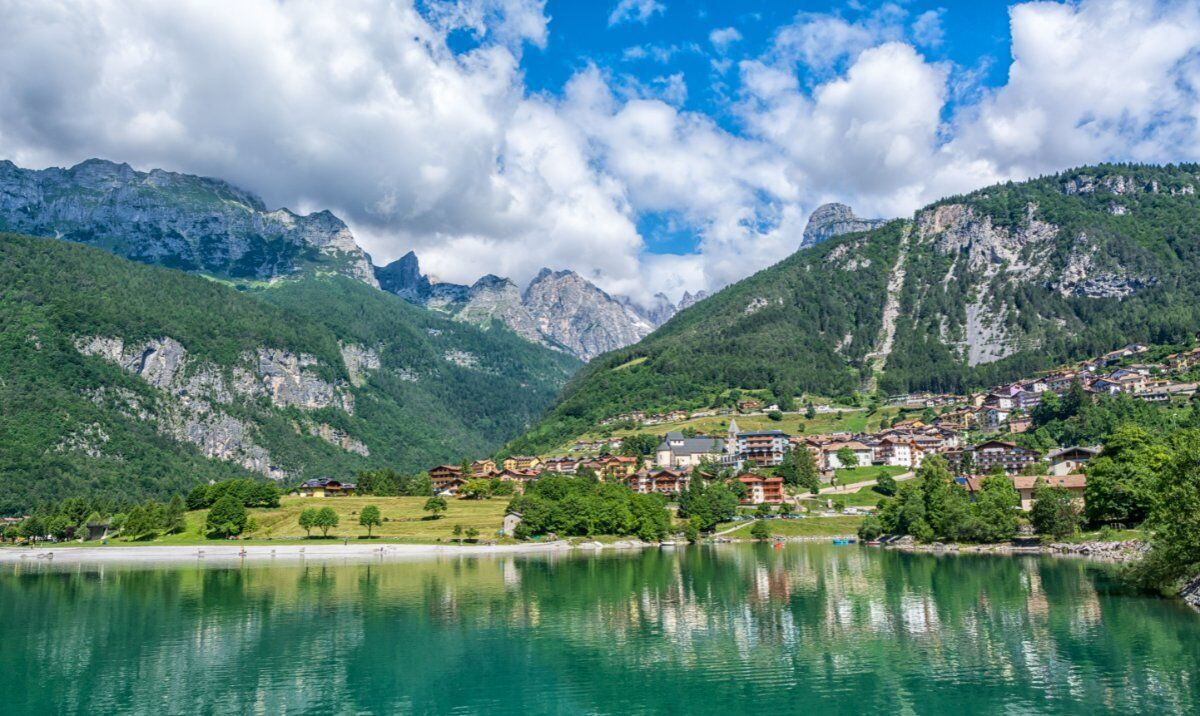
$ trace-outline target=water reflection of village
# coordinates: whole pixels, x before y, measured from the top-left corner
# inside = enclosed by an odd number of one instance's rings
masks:
[[[764,707],[802,693],[807,704],[832,706],[851,695],[862,709],[958,712],[955,700],[1011,705],[1015,693],[1030,710],[1049,697],[1132,711],[1148,698],[1186,710],[1198,687],[1189,675],[1200,669],[1200,652],[1180,652],[1179,622],[1162,618],[1157,601],[1112,597],[1108,581],[1083,562],[968,555],[929,556],[824,545],[756,545],[571,556],[514,556],[346,565],[318,562],[261,568],[57,570],[52,580],[0,574],[0,604],[21,604],[28,635],[12,634],[0,644],[0,665],[27,658],[65,693],[51,711],[90,699],[95,708],[183,699],[198,688],[257,695],[258,703],[229,703],[230,710],[312,710],[371,697],[368,710],[422,711],[450,706],[476,710],[501,703],[560,703],[634,705],[640,692],[681,699],[701,692],[716,705],[751,697]],[[123,654],[85,696],[71,674],[114,650]],[[181,669],[191,675],[185,684],[173,678]],[[60,619],[65,604],[73,617]]]

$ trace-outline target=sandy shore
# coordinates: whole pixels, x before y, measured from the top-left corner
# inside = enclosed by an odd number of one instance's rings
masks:
[[[263,545],[244,546],[235,544],[221,544],[194,546],[127,546],[97,547],[57,545],[34,549],[24,548],[0,548],[0,564],[31,563],[77,564],[82,563],[134,563],[227,562],[268,563],[272,560],[329,559],[383,560],[445,556],[479,556],[542,553],[564,553],[572,548],[567,541],[506,545],[332,544],[267,546]]]

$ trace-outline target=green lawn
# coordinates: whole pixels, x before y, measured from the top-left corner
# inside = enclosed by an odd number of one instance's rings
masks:
[[[869,466],[867,467],[843,468],[835,471],[839,484],[851,484],[876,479],[882,472],[894,477],[909,471],[909,468],[894,466]]]
[[[609,436],[622,437],[637,433],[663,434],[669,431],[680,431],[690,428],[702,434],[720,435],[727,432],[730,419],[735,419],[742,431],[779,429],[792,435],[810,435],[840,432],[872,432],[891,422],[900,410],[896,408],[882,408],[868,416],[865,410],[847,408],[836,414],[818,414],[812,419],[805,418],[803,413],[785,414],[782,420],[776,422],[765,415],[728,415],[699,418],[682,421],[607,431],[593,430],[583,435],[578,439],[593,440]],[[565,454],[568,446],[563,446],[556,454]]]
[[[250,516],[257,525],[255,530],[244,537],[248,543],[277,543],[281,541],[307,541],[304,530],[298,523],[300,511],[308,507],[332,507],[339,516],[339,525],[329,531],[329,540],[354,539],[367,536],[367,529],[358,524],[358,516],[364,506],[371,504],[378,506],[385,522],[372,530],[380,542],[429,543],[452,540],[455,525],[479,530],[479,539],[496,539],[509,498],[501,497],[488,500],[447,499],[448,509],[441,518],[432,521],[422,509],[427,497],[362,497],[308,498],[285,496],[278,508],[250,509]],[[109,540],[109,545],[185,545],[210,544],[214,541],[203,536],[207,510],[187,513],[188,528],[183,532],[154,540],[130,542],[122,539]],[[319,530],[313,530],[312,542],[321,542]]]
[[[834,517],[815,517],[803,519],[774,519],[766,521],[773,535],[789,537],[794,536],[814,537],[855,535],[863,518],[858,516],[838,516]],[[740,529],[723,536],[739,539],[751,539],[750,532],[754,522],[746,522]],[[721,525],[718,529],[726,528],[731,525]]]

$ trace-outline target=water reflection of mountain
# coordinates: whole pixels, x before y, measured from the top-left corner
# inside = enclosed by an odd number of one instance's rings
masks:
[[[1029,558],[915,555],[824,545],[757,545],[605,554],[589,557],[506,557],[346,565],[313,563],[269,567],[71,570],[26,566],[0,576],[0,664],[18,687],[18,712],[133,711],[504,712],[718,712],[753,702],[755,710],[838,712],[1088,711],[1190,710],[1200,695],[1200,620],[1174,603],[1114,592],[1111,580],[1083,562]]]

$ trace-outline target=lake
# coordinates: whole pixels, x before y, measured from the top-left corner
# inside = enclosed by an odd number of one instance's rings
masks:
[[[186,563],[174,566],[6,565],[0,573],[0,667],[6,713],[209,713],[834,714],[1024,714],[1183,713],[1200,711],[1200,616],[1180,602],[1128,593],[1104,566],[1077,560],[1043,557],[909,555],[863,547],[796,543],[777,550],[768,545],[723,545],[620,553],[438,558],[382,562],[292,562],[234,567]]]

